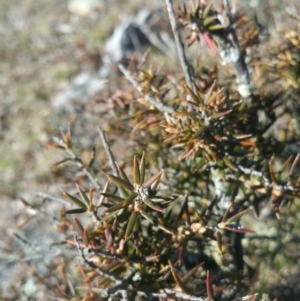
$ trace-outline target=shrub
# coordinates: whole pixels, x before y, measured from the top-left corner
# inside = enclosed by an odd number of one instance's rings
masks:
[[[294,215],[300,188],[297,150],[299,133],[297,117],[299,112],[299,30],[284,28],[281,34],[283,38],[276,47],[264,41],[258,25],[239,10],[234,11],[227,2],[217,11],[212,4],[201,4],[179,7],[176,11],[176,21],[171,1],[166,1],[182,71],[164,68],[160,70],[146,60],[133,62],[126,67],[120,64],[119,69],[132,86],[124,85],[121,95],[112,99],[111,114],[118,117],[118,122],[111,125],[109,131],[124,150],[124,160],[133,155],[132,169],[125,164],[117,164],[101,125],[98,130],[107,155],[107,164],[101,168],[95,164],[95,152],[90,162],[85,162],[77,154],[70,131],[62,134],[62,138],[49,142],[47,146],[62,149],[67,155],[57,165],[73,161],[81,172],[79,178],[76,173],[71,179],[77,186],[77,192],[64,192],[65,197],[75,206],[71,209],[63,209],[60,219],[60,229],[66,233],[69,244],[78,250],[83,262],[80,278],[73,279],[75,296],[84,300],[203,300],[254,300],[257,291],[265,292],[259,285],[253,286],[260,272],[258,259],[270,246],[263,238],[274,242],[273,259],[284,246],[283,237],[276,235],[260,236],[260,229],[253,224],[263,225],[254,218],[271,205],[280,224],[280,209],[289,205],[291,211],[284,210],[283,216]],[[180,37],[180,30],[187,32],[188,45],[197,49],[189,60]],[[209,47],[206,53],[198,53],[199,48],[204,46],[203,41]],[[61,297],[68,299],[67,291],[60,290]],[[259,252],[253,246],[260,241]],[[133,151],[129,148],[129,139],[134,146]],[[74,237],[68,235],[76,229]]]

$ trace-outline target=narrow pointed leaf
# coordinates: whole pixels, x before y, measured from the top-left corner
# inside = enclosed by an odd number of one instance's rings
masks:
[[[65,214],[79,214],[83,213],[87,211],[87,209],[79,208],[75,208],[77,209],[73,209],[64,211]]]
[[[27,238],[22,231],[19,230],[19,231],[13,233],[14,236],[21,241],[27,245],[29,245],[30,247],[31,244]]]
[[[174,115],[180,116],[184,116],[194,118],[200,115],[198,114],[200,113],[193,112],[181,111],[177,111],[173,113],[175,114]]]
[[[165,232],[171,235],[175,235],[175,233],[168,229],[164,226],[160,224],[159,223],[158,227]]]
[[[117,167],[121,176],[122,179],[125,180],[125,181],[130,183],[130,181],[122,167],[121,168],[118,164]]]
[[[207,221],[196,209],[196,214],[198,217],[200,221],[200,223],[202,226],[206,226],[207,225]]]
[[[92,186],[90,186],[89,191],[89,196],[90,204],[93,199],[93,190]]]
[[[188,196],[186,195],[183,203],[177,216],[175,221],[175,225],[178,225],[178,223],[181,219],[183,215],[183,213],[187,210],[185,210],[187,206],[188,198]]]
[[[217,230],[216,235],[218,249],[220,254],[223,255],[222,244],[222,237],[220,232],[218,231]]]
[[[168,260],[169,265],[171,270],[172,275],[175,281],[178,286],[184,293],[188,294],[189,292],[188,288],[185,285],[179,276],[175,271],[174,266],[172,264],[171,260]]]
[[[224,29],[224,26],[221,24],[214,24],[216,25],[212,25],[208,27],[208,30],[211,31]]]
[[[123,203],[119,203],[109,208],[104,211],[106,213],[116,211],[125,207],[126,207],[132,203],[135,199],[137,195],[137,193],[132,193]]]
[[[200,7],[198,4],[197,6],[192,8],[192,16],[197,18],[198,17],[199,18]]]
[[[75,225],[77,230],[82,237],[84,229],[83,227],[79,221],[75,216],[74,219]]]
[[[110,174],[107,174],[107,177],[111,180],[116,184],[119,186],[120,186],[130,191],[134,191],[134,188],[132,184],[131,183],[124,180],[120,178]]]
[[[133,180],[135,185],[139,185],[140,183],[140,173],[139,166],[137,158],[137,156],[134,156],[133,169]]]
[[[66,150],[66,147],[59,144],[48,142],[50,143],[46,143],[45,145],[46,147],[55,148],[59,149]]]
[[[198,138],[206,129],[207,131],[207,126],[203,125],[205,126],[201,126],[192,136],[192,138]]]
[[[280,175],[287,167],[290,163],[292,159],[292,156],[290,156],[283,164],[280,169],[279,172]]]
[[[130,235],[133,231],[134,226],[137,220],[138,215],[139,213],[135,211],[132,212],[127,225],[125,235],[125,240],[127,240]]]
[[[223,162],[224,160],[225,165],[234,171],[238,171],[239,169],[235,164],[228,159],[228,157],[223,157]]]
[[[233,135],[234,138],[238,140],[242,140],[246,139],[251,138],[254,136],[250,134],[236,134],[238,135]]]
[[[239,141],[238,144],[244,146],[255,146],[258,144],[254,141]]]
[[[145,171],[145,152],[143,152],[143,155],[141,159],[139,168],[140,170],[140,181],[139,185],[143,184],[144,183]]]
[[[94,145],[91,152],[90,160],[88,166],[89,168],[92,167],[92,166],[94,162],[96,153],[96,149]]]
[[[214,114],[210,116],[209,115],[209,120],[213,121],[214,120],[220,119],[225,116],[232,112],[232,110],[227,110],[227,111]]]
[[[225,222],[227,218],[231,208],[232,208],[233,204],[233,202],[231,202],[228,206],[222,218],[222,222]]]
[[[82,202],[82,201],[75,197],[71,195],[64,191],[63,194],[71,201],[79,207],[85,209],[87,209],[87,205]]]
[[[26,206],[32,207],[32,206],[29,202],[24,199],[20,197],[19,200]]]
[[[160,181],[162,173],[155,181],[151,186],[151,192],[155,195],[157,191],[159,183],[160,183]]]
[[[93,189],[90,185],[89,192],[89,211],[92,212],[93,212],[95,207],[93,201]]]
[[[206,19],[208,16],[211,10],[212,4],[214,3],[210,2],[205,8],[202,15],[203,19]]]
[[[215,197],[209,205],[205,213],[205,217],[209,217],[212,211],[212,210],[216,203],[218,199],[218,198],[217,194]]]
[[[101,193],[98,203],[96,206],[98,208],[101,206],[105,198],[105,197],[106,196],[102,195],[106,193],[108,188],[108,184],[109,182],[107,181],[104,187],[103,192],[104,193]]]
[[[105,214],[105,212],[104,210],[102,217],[101,215],[101,220],[103,221],[107,221],[113,219],[115,219],[116,217],[116,213],[114,212],[112,212]],[[119,216],[118,214],[117,218],[118,216]]]
[[[276,183],[276,180],[273,168],[274,156],[275,155],[273,155],[270,160],[269,162],[269,166],[270,178],[271,176],[272,183]]]
[[[300,158],[300,154],[298,154],[293,162],[290,170],[288,175],[288,179],[289,183],[291,182],[291,178],[294,172],[294,170]]]
[[[160,207],[154,204],[150,198],[147,198],[144,200],[143,201],[147,206],[156,211],[161,212],[165,212],[163,211],[165,210]]]
[[[240,233],[244,233],[244,234],[248,233],[252,234],[257,232],[254,231],[249,229],[238,227],[238,228],[233,225],[228,225],[224,228],[232,232]]]
[[[164,218],[167,223],[171,217],[173,212],[171,208],[165,215]]]
[[[155,226],[158,226],[158,223],[156,222],[154,222],[153,217],[152,219],[151,215],[144,211],[140,211],[140,214],[148,221]]]
[[[101,195],[109,199],[110,200],[111,200],[118,203],[125,201],[125,199],[118,196],[112,194],[102,193],[101,194]]]
[[[68,149],[71,149],[72,147],[71,136],[70,138],[69,134],[65,134],[64,136],[64,140]]]
[[[238,220],[244,215],[250,211],[250,208],[248,208],[242,211],[243,212],[238,213],[232,217],[227,220],[226,223],[226,224],[230,224]]]
[[[203,101],[190,89],[188,85],[184,83],[184,87],[186,91],[191,97],[194,103],[200,106],[204,105],[203,104]]]
[[[89,242],[88,233],[87,229],[84,229],[83,234],[83,242],[86,248],[87,247],[89,246]]]
[[[53,166],[57,166],[68,161],[69,161],[73,160],[71,158],[67,158],[65,159],[64,159],[53,164]]]
[[[181,278],[184,283],[186,283],[198,270],[203,264],[204,263],[202,263],[198,264],[198,265],[194,267]]]
[[[203,25],[206,27],[210,24],[214,22],[216,19],[217,21],[217,16],[213,15],[213,16],[205,18],[203,22]]]
[[[151,215],[144,211],[140,211],[140,214],[148,221],[155,226],[159,227],[162,230],[169,234],[174,235],[174,233],[169,230],[165,227],[162,225],[157,223],[159,222],[155,221],[154,220]]]
[[[214,295],[212,285],[210,273],[211,272],[207,271],[206,284],[206,288],[208,299],[209,301],[213,301],[214,299]]]
[[[207,104],[214,100],[221,92],[221,90],[220,90],[217,92],[212,96],[212,93],[215,89],[217,85],[216,81],[214,81],[210,88],[209,87],[209,91],[206,94],[204,98],[204,104]]]
[[[211,35],[207,32],[204,32],[203,35],[203,37],[208,46],[214,51],[217,52],[218,50],[218,48],[216,42],[212,39]]]
[[[161,175],[162,175],[162,171],[154,175],[149,179],[145,182],[143,183],[142,188],[147,188],[153,184],[156,180],[160,179]]]
[[[87,207],[88,206],[90,205],[90,201],[86,194],[85,193],[77,183],[76,185],[82,200],[86,203]]]

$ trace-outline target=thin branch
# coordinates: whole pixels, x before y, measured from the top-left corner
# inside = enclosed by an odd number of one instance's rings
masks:
[[[278,184],[280,183],[274,183],[267,178],[263,172],[255,170],[245,167],[241,165],[237,165],[238,169],[245,175],[257,177],[257,178],[261,179],[262,183],[261,183],[264,187],[268,189],[272,189],[280,191],[295,193],[299,193],[300,191],[300,187],[295,187],[286,183]],[[210,162],[202,167],[200,171],[200,172],[205,170],[208,169],[215,169],[215,168],[217,164],[216,163],[212,163]],[[231,174],[226,174],[225,176],[226,180],[240,180],[235,175]],[[251,183],[251,181],[243,181],[243,183]]]
[[[182,42],[178,29],[173,6],[173,1],[171,0],[166,0],[166,4],[168,12],[170,22],[173,33],[175,39],[178,55],[185,78],[187,84],[192,91],[193,89],[193,80],[191,71],[188,65],[188,62],[185,54],[183,42]]]
[[[109,164],[111,169],[114,176],[119,177],[119,172],[111,150],[106,138],[105,132],[99,125],[98,127],[99,133],[104,147],[109,160]]]
[[[106,270],[103,269],[98,266],[93,262],[87,259],[84,253],[84,248],[81,247],[77,236],[73,236],[76,243],[78,251],[84,263],[92,269],[97,271],[100,276],[103,276],[115,283],[114,287],[104,289],[101,293],[101,297],[106,298],[119,293],[117,292],[131,291],[128,288],[130,279],[129,278],[131,277],[124,277],[123,279]]]
[[[99,190],[101,189],[101,185],[97,182],[91,173],[90,173],[85,165],[80,158],[78,158],[72,150],[68,149],[66,149],[66,152],[70,155],[72,160],[76,162],[81,171],[85,174],[91,183],[94,187],[95,188]]]
[[[80,158],[76,156],[76,155],[71,149],[69,145],[67,145],[67,143],[56,137],[54,137],[54,141],[59,145],[63,147],[66,152],[70,157],[66,159],[69,160],[74,161],[82,172],[86,175],[91,183],[94,187],[95,188],[99,190],[101,189],[101,185],[96,181],[92,174],[88,171],[88,167],[86,166],[85,165]]]
[[[178,55],[181,65],[185,78],[185,80],[188,86],[192,91],[196,92],[194,84],[194,80],[193,75],[190,68],[189,67],[188,61],[185,53],[184,46],[184,45],[181,39],[176,20],[173,5],[173,1],[171,0],[166,0],[166,4],[168,12],[170,24],[171,24],[172,31],[174,36]],[[207,113],[199,108],[200,111],[205,121],[205,124],[208,125],[210,124],[209,120],[207,116]],[[188,111],[194,111],[193,105],[189,105],[188,107]]]
[[[118,285],[122,283],[123,282],[120,278],[105,270],[99,267],[93,262],[87,259],[85,255],[84,254],[84,248],[81,247],[77,236],[75,236],[74,239],[76,243],[78,251],[81,257],[85,264],[86,264],[91,268],[95,270],[100,274],[98,275],[104,276]]]
[[[232,39],[230,42],[225,35],[221,36],[217,36],[223,40],[219,45],[224,45],[220,47],[222,48],[220,54],[222,58],[224,63],[232,63],[234,66],[236,74],[236,79],[238,86],[238,91],[240,95],[244,98],[249,98],[251,103],[252,97],[252,91],[249,72],[247,65],[245,62],[245,58],[243,54],[240,50],[239,43],[236,33],[234,29],[234,21],[232,17],[229,0],[224,0],[224,4],[229,22],[229,26],[228,30],[231,35]]]
[[[54,200],[52,201],[57,201],[65,205],[66,204],[70,204],[69,202],[63,199],[55,197],[45,193],[40,192],[36,192],[36,195],[45,199]]]
[[[141,24],[140,27],[140,28],[145,35],[148,39],[152,45],[153,45],[160,51],[161,51],[164,55],[169,56],[174,54],[171,47],[173,45],[168,45],[162,41],[162,39],[145,24]]]
[[[148,93],[144,95],[147,102],[148,102],[155,107],[155,108],[164,113],[172,113],[176,111],[172,108],[165,105],[159,101],[152,95],[149,93]],[[122,64],[119,64],[118,66],[120,70],[127,79],[133,86],[136,90],[142,93],[143,93],[143,89],[142,88],[129,72],[126,69]]]

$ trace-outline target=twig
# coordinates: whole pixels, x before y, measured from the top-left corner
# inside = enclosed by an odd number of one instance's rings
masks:
[[[228,29],[232,37],[232,41],[229,41],[225,35],[218,37],[223,39],[223,47],[221,46],[222,50],[219,52],[222,58],[224,63],[232,63],[234,66],[236,74],[236,79],[238,86],[238,91],[240,95],[244,98],[249,98],[251,103],[252,97],[252,92],[249,71],[246,63],[245,62],[245,58],[243,54],[240,50],[239,43],[236,33],[233,27],[234,23],[231,13],[230,5],[229,0],[224,0],[224,4],[229,22],[229,27]]]
[[[284,183],[280,184],[278,183],[274,183],[267,178],[264,174],[263,172],[255,170],[245,167],[241,165],[236,165],[240,172],[241,172],[245,175],[257,177],[257,178],[261,179],[262,183],[261,183],[264,187],[268,189],[272,189],[285,192],[299,193],[300,191],[300,187],[295,187],[292,185],[288,185],[288,183]],[[210,168],[210,169],[215,170],[216,164],[214,163],[208,163],[202,167],[200,171],[203,171]],[[234,175],[230,174],[226,174],[225,176],[226,180],[240,180]],[[251,183],[251,181],[243,181],[243,183]]]
[[[125,277],[122,279],[110,272],[99,267],[93,262],[87,259],[84,253],[84,249],[81,247],[77,236],[73,236],[76,243],[78,251],[84,263],[94,270],[96,270],[100,276],[103,276],[115,283],[114,287],[104,289],[101,293],[101,297],[106,298],[118,293],[119,292],[126,292],[125,294],[121,294],[123,295],[127,294],[130,280],[130,277]]]
[[[162,112],[167,113],[172,113],[176,111],[172,108],[165,105],[157,100],[154,96],[149,93],[148,93],[144,95],[147,102],[148,102],[152,105],[157,109]],[[138,83],[131,75],[122,64],[119,64],[118,66],[120,70],[131,84],[132,84],[135,89],[140,92],[143,93],[143,89],[142,88]]]
[[[76,162],[81,171],[86,175],[91,183],[94,187],[95,188],[99,190],[102,189],[100,184],[96,181],[92,174],[88,171],[86,166],[84,164],[81,159],[76,156],[72,150],[68,149],[66,149],[66,152],[70,155],[72,160]]]
[[[101,185],[96,181],[92,174],[88,171],[88,167],[85,166],[85,165],[80,158],[76,156],[76,155],[72,150],[70,146],[64,141],[56,137],[54,137],[54,141],[59,145],[64,148],[64,149],[66,152],[70,157],[63,161],[65,161],[70,160],[76,162],[76,163],[79,168],[88,178],[91,183],[94,187],[95,188],[99,190],[101,189]]]
[[[74,239],[76,243],[78,251],[84,263],[94,270],[96,270],[100,275],[105,277],[109,279],[116,284],[111,288],[101,291],[101,296],[107,298],[107,297],[120,295],[124,298],[126,296],[131,293],[138,296],[145,297],[150,297],[152,298],[157,297],[166,298],[170,297],[174,297],[178,300],[197,301],[204,301],[204,299],[200,297],[195,297],[181,292],[177,292],[170,289],[164,289],[164,293],[147,293],[128,288],[129,284],[134,285],[135,280],[133,275],[131,275],[122,279],[103,269],[99,267],[91,261],[87,259],[84,253],[84,248],[81,247],[78,237],[74,235]],[[88,252],[93,252],[98,250],[92,249],[87,249]]]
[[[193,80],[191,71],[188,65],[188,62],[185,54],[184,47],[178,29],[176,21],[175,16],[172,0],[166,0],[166,4],[168,12],[170,22],[173,33],[175,39],[178,55],[185,78],[187,84],[190,89],[193,90]]]
[[[162,39],[155,33],[145,24],[141,24],[140,27],[140,28],[145,35],[148,39],[152,45],[153,45],[160,51],[165,55],[168,56],[173,55],[172,48],[171,50],[171,45],[168,45],[162,41]]]
[[[103,269],[99,267],[93,262],[87,259],[85,255],[84,254],[84,249],[81,247],[77,236],[74,236],[74,239],[76,243],[78,251],[80,255],[84,262],[85,263],[91,268],[95,270],[100,274],[98,275],[104,276],[112,281],[118,285],[122,283],[122,279]]]
[[[65,205],[65,204],[69,204],[70,203],[66,201],[66,200],[52,196],[51,195],[40,192],[36,192],[36,195],[45,199],[54,200],[52,201],[57,201]]]
[[[185,80],[188,86],[192,91],[196,92],[195,90],[193,74],[192,73],[187,60],[184,49],[184,45],[181,39],[178,29],[174,11],[173,4],[172,0],[166,0],[166,4],[168,12],[169,18],[169,19],[174,37],[178,55],[181,65],[185,78]],[[209,124],[209,121],[204,110],[201,112],[205,120],[206,124]],[[188,107],[188,111],[192,112],[194,110],[193,106],[189,104]]]
[[[113,175],[119,177],[119,172],[115,162],[114,157],[111,150],[106,138],[105,132],[99,125],[98,127],[99,133],[104,147],[109,160],[109,164],[112,171]]]

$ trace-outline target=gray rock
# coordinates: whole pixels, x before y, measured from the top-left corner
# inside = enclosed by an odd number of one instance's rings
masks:
[[[55,110],[59,111],[74,112],[74,103],[76,102],[85,103],[89,100],[97,96],[103,89],[105,80],[99,76],[85,71],[77,75],[68,89],[60,93],[54,98],[52,103]]]
[[[137,15],[136,17],[126,17],[115,29],[112,36],[108,39],[105,45],[105,51],[108,57],[106,57],[106,62],[109,63],[110,62],[115,63],[121,60],[125,57],[142,48],[149,47],[150,43],[148,39],[142,31],[142,27],[146,25],[148,20],[151,18],[152,14],[148,9],[142,9]]]
[[[56,112],[75,112],[75,108],[76,104],[83,104],[97,96],[102,90],[111,73],[112,67],[124,59],[129,59],[132,54],[139,51],[141,52],[145,51],[148,46],[153,45],[164,53],[170,54],[171,52],[158,34],[152,31],[150,24],[154,14],[149,10],[143,7],[134,17],[125,17],[115,29],[112,35],[105,44],[104,49],[104,54],[102,58],[103,66],[95,73],[85,71],[76,76],[68,88],[64,91],[58,94],[52,101],[53,106]]]

